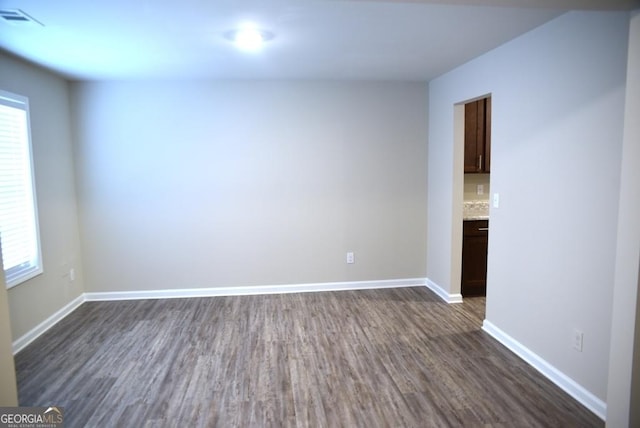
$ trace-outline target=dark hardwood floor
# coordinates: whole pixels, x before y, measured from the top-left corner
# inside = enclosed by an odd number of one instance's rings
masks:
[[[448,305],[424,287],[275,295],[85,303],[15,357],[21,406],[64,406],[66,427],[162,427],[167,426],[276,427],[602,427],[603,422],[480,329],[484,313],[484,298],[467,298],[463,304]]]

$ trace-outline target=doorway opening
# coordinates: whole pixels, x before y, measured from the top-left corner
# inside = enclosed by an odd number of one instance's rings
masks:
[[[481,306],[483,311],[486,301],[488,246],[489,232],[491,153],[491,95],[467,101],[456,107],[461,119],[456,121],[456,143],[459,147],[461,161],[457,163],[456,174],[460,179],[462,189],[461,196],[462,214],[460,244],[460,291],[463,299],[468,300],[473,297],[474,306]]]

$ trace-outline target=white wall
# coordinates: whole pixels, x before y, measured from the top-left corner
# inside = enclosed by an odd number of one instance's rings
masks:
[[[640,157],[640,83],[638,79],[640,75],[640,10],[636,10],[630,21],[623,151],[619,205],[617,253],[615,272],[608,387],[607,394],[608,407],[607,427],[640,427],[640,359],[640,335],[638,307],[640,297],[638,293],[640,261],[640,170],[637,165]]]
[[[153,82],[105,83],[72,84],[76,139],[77,176],[87,291],[111,291],[308,283],[426,277],[426,85],[411,83]],[[344,253],[355,250],[356,264],[346,266]]]
[[[10,289],[8,293],[13,341],[17,339],[58,311],[84,292],[81,255],[75,189],[70,123],[69,95],[67,82],[59,77],[0,52],[0,89],[29,97],[35,180],[44,273],[28,281]],[[71,268],[76,269],[76,279],[71,283],[68,273]]]
[[[454,104],[491,93],[492,99],[492,156],[491,189],[500,194],[501,208],[491,210],[486,319],[577,382],[601,400],[606,398],[620,170],[628,29],[628,13],[571,12],[562,16],[432,81],[429,86],[429,137],[428,278],[450,292],[459,291],[459,284],[450,282],[460,268],[451,264],[461,245],[451,240],[461,226],[461,213],[454,198],[461,197],[461,184],[462,162],[460,147],[454,145]],[[573,328],[584,331],[584,350],[581,354],[570,347]]]
[[[14,360],[12,350],[12,339],[9,314],[8,295],[4,275],[0,275],[0,406],[18,406],[17,387]],[[2,252],[0,247],[0,257]],[[1,260],[0,266],[2,266]]]

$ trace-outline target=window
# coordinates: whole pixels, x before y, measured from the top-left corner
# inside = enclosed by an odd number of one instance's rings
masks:
[[[28,98],[0,90],[0,238],[5,276],[8,289],[42,273],[42,268],[33,172],[29,118]]]

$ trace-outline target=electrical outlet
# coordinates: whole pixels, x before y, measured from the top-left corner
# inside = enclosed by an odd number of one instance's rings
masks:
[[[484,185],[482,184],[478,184],[477,187],[477,195],[483,195],[484,193]]]
[[[354,257],[354,253],[352,252],[347,252],[346,257],[346,263],[349,264],[353,264],[355,261]]]
[[[584,333],[576,329],[574,329],[573,334],[573,342],[572,340],[573,348],[577,351],[582,352],[583,350],[583,339]]]
[[[498,193],[494,193],[493,198],[493,207],[495,208],[499,208],[500,202],[500,198]]]
[[[75,280],[75,269],[73,268],[72,267],[69,271],[69,280],[72,282],[76,281]]]

